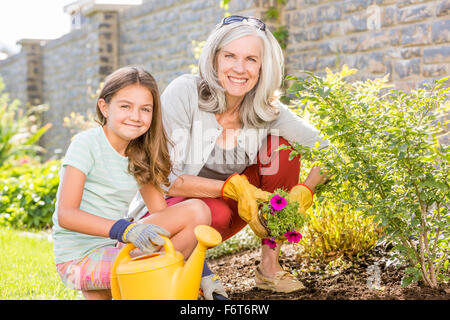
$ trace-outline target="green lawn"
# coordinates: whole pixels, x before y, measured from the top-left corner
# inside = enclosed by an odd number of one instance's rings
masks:
[[[53,245],[46,232],[24,232],[0,227],[0,300],[57,300],[82,299],[82,295],[77,291],[69,289],[63,285],[56,271],[53,253]]]
[[[63,285],[58,275],[54,264],[53,245],[51,241],[49,232],[27,232],[0,227],[0,300],[63,300],[84,299],[82,295],[79,291],[69,289]],[[260,242],[247,225],[247,227],[233,237],[214,248],[208,250],[207,258],[214,258],[245,249],[259,247]]]

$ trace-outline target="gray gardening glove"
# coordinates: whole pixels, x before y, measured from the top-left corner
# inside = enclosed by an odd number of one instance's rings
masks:
[[[213,293],[215,293],[225,297],[226,298],[228,298],[228,296],[220,281],[219,277],[213,274],[209,275],[201,278],[200,288],[202,289],[204,297],[207,300],[215,300],[213,296]]]
[[[164,245],[165,241],[158,235],[162,235],[168,237],[170,236],[170,233],[165,229],[157,225],[140,223],[137,223],[128,230],[124,235],[123,239],[125,243],[132,243],[138,248],[145,253],[150,253],[155,251],[155,245],[158,246]]]
[[[110,238],[115,239],[124,243],[133,243],[138,248],[145,253],[151,253],[155,251],[155,246],[159,246],[165,243],[164,239],[159,236],[161,235],[169,237],[170,233],[165,229],[157,225],[141,223],[132,223],[124,219],[119,219],[112,227],[109,233]]]

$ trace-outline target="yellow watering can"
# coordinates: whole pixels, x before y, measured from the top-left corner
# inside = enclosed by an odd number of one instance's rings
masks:
[[[215,246],[222,242],[222,237],[214,228],[204,225],[199,225],[194,230],[198,243],[185,265],[183,255],[174,249],[172,242],[166,237],[162,236],[165,241],[164,247],[165,252],[131,258],[130,251],[136,248],[132,243],[127,244],[119,253],[114,262],[111,274],[111,290],[113,299],[118,300],[196,300],[198,296],[204,261],[207,248]]]

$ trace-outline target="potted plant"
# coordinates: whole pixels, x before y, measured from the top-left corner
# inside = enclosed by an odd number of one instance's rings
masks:
[[[277,245],[277,241],[286,241],[293,243],[298,243],[302,238],[300,231],[304,225],[306,220],[306,216],[303,212],[299,211],[299,203],[296,201],[291,199],[288,192],[282,189],[277,189],[269,196],[267,201],[259,201],[259,205],[258,218],[262,226],[266,229],[268,236],[263,239],[263,243],[274,249]]]

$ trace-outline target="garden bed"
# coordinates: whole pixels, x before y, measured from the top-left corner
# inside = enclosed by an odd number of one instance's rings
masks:
[[[220,276],[231,300],[381,300],[450,300],[450,287],[446,285],[439,289],[433,289],[417,284],[412,284],[407,287],[401,287],[401,281],[403,274],[403,268],[394,266],[392,259],[385,248],[380,246],[373,250],[371,255],[352,263],[343,261],[339,263],[335,260],[328,263],[308,262],[304,259],[299,258],[293,245],[287,244],[283,246],[283,253],[280,258],[281,263],[295,274],[298,273],[298,277],[307,288],[301,291],[287,294],[283,293],[276,293],[256,288],[254,281],[254,271],[260,261],[260,249],[248,250],[235,254],[209,260],[210,267]]]

